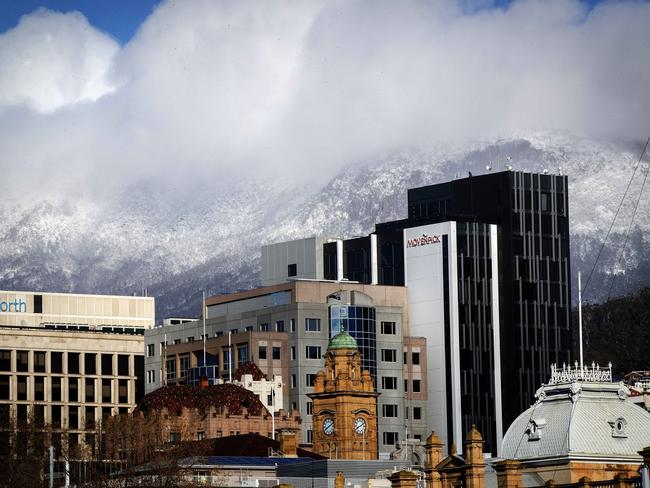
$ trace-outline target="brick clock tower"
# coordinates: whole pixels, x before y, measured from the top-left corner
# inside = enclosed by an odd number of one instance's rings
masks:
[[[314,392],[307,395],[313,400],[313,451],[330,458],[361,460],[378,459],[377,426],[377,398],[379,394],[375,390],[369,371],[361,369],[361,356],[354,338],[346,332],[341,332],[330,340],[325,357],[325,371],[318,372],[314,386]]]

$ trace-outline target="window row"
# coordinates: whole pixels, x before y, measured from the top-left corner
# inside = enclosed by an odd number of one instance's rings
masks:
[[[112,403],[114,390],[113,386],[114,381],[110,379],[74,378],[35,376],[34,377],[20,376],[15,376],[15,391],[12,392],[10,375],[0,375],[0,400],[35,401],[100,403]],[[129,380],[125,379],[117,379],[116,402],[121,403],[129,403]],[[45,396],[49,390],[49,396]]]
[[[80,352],[34,351],[30,362],[30,350],[17,350],[15,356],[15,372],[57,373],[80,374],[82,366],[84,375],[111,375],[130,376],[129,355],[122,354],[83,353],[83,360]],[[0,350],[0,371],[12,372],[12,350]],[[64,372],[64,360],[67,360],[67,368]],[[49,356],[49,368],[48,365],[48,354]]]

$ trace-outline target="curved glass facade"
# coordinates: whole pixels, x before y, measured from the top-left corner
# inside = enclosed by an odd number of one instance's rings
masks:
[[[363,369],[368,369],[376,385],[377,358],[376,345],[376,328],[375,309],[372,307],[344,305],[331,305],[329,308],[330,338],[344,330],[350,334],[357,342],[362,358],[362,365]]]

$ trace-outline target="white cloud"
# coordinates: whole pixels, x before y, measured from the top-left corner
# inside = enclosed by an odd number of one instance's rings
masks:
[[[112,59],[120,47],[110,37],[94,29],[81,14],[75,12],[64,14],[41,9],[22,17],[18,25],[0,36],[0,108],[21,105],[25,105],[39,111],[45,112],[82,101],[94,101],[114,88],[107,78]]]
[[[235,2],[196,0],[163,3],[146,21],[132,41],[118,51],[114,42],[88,25],[80,14],[59,14],[43,10],[23,18],[18,27],[0,37],[0,63],[14,67],[0,81],[0,169],[4,170],[0,189],[16,188],[12,182],[25,181],[36,191],[57,182],[64,189],[89,187],[91,191],[109,191],[137,178],[190,186],[195,181],[217,181],[246,174],[272,175],[278,172],[307,175],[333,171],[344,164],[396,148],[504,135],[535,129],[563,130],[605,138],[645,138],[650,110],[650,4],[637,2],[604,3],[590,11],[577,0],[519,0],[506,9],[491,8],[488,0],[471,9],[472,2],[432,1]],[[33,62],[29,69],[21,67],[28,58]]]

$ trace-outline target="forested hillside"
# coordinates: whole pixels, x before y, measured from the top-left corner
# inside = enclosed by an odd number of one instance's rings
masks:
[[[633,295],[609,300],[601,304],[583,306],[584,361],[588,363],[595,361],[602,366],[611,361],[613,366],[613,371],[617,376],[621,376],[633,370],[650,370],[650,288],[644,287]],[[576,359],[578,356],[578,314],[577,309],[573,312]]]

